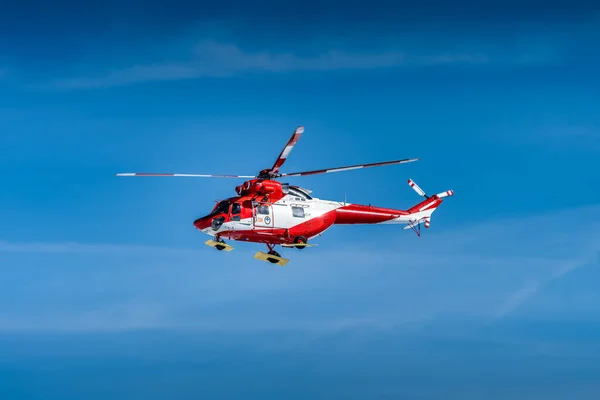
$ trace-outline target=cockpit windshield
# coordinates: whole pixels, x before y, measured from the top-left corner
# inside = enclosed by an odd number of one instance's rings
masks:
[[[222,201],[222,202],[218,204],[216,208],[208,215],[211,216],[222,213],[228,213],[229,211],[230,202],[226,201]]]

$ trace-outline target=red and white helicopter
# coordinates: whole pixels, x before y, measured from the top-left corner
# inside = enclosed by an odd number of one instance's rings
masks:
[[[444,197],[451,196],[455,193],[451,189],[429,197],[411,178],[407,182],[425,200],[406,210],[401,210],[318,199],[310,195],[311,191],[300,187],[275,181],[279,178],[283,178],[344,171],[363,168],[412,162],[419,158],[405,159],[293,173],[278,172],[305,129],[301,126],[296,129],[271,168],[262,170],[256,176],[160,173],[120,173],[116,176],[159,176],[225,178],[237,178],[250,179],[235,188],[238,195],[219,201],[209,214],[194,221],[194,226],[199,230],[213,237],[204,243],[219,250],[231,251],[233,247],[225,243],[224,239],[267,244],[268,253],[256,252],[255,258],[283,266],[290,262],[274,250],[275,246],[302,248],[314,245],[307,242],[318,236],[335,224],[403,224],[405,229],[411,228],[420,237],[420,227],[422,223],[429,229],[431,215],[440,205]]]

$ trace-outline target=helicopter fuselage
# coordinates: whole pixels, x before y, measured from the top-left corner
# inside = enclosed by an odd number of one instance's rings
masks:
[[[308,190],[270,180],[251,180],[237,187],[238,196],[223,200],[217,203],[210,214],[194,221],[194,226],[200,231],[217,238],[260,243],[281,244],[303,243],[319,235],[335,224],[370,224],[385,223],[406,224],[413,220],[431,215],[434,209],[441,203],[441,199],[429,199],[408,210],[401,210],[365,205],[349,204],[344,202],[325,200],[311,197]]]

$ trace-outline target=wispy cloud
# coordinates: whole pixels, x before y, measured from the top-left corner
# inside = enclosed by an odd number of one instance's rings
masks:
[[[561,125],[543,128],[540,129],[538,137],[542,142],[556,146],[558,148],[573,148],[593,150],[595,151],[600,150],[600,126],[589,124],[584,125]]]
[[[533,25],[526,28],[506,27],[491,35],[460,29],[455,31],[443,26],[424,34],[422,29],[406,32],[393,29],[387,33],[368,31],[356,42],[356,35],[340,36],[325,32],[309,35],[305,39],[289,42],[284,38],[275,37],[269,42],[262,37],[257,38],[231,26],[231,20],[211,23],[199,23],[191,32],[172,39],[149,42],[140,39],[135,43],[121,41],[93,48],[86,42],[87,57],[81,57],[76,65],[61,65],[60,70],[67,71],[64,77],[52,77],[41,85],[35,84],[35,89],[59,90],[103,88],[141,83],[201,78],[221,78],[253,73],[265,74],[349,70],[368,70],[386,68],[406,68],[428,66],[450,66],[463,65],[513,68],[554,66],[574,62],[574,53],[579,54],[581,42],[594,40],[598,24],[578,24],[550,32],[544,27]],[[372,46],[365,46],[365,40],[372,40]]]
[[[464,230],[432,231],[417,240],[403,230],[392,241],[407,243],[401,248],[377,243],[385,248],[374,251],[368,243],[340,248],[324,244],[310,251],[290,252],[292,262],[283,269],[251,258],[256,246],[239,243],[233,252],[224,254],[207,249],[176,249],[148,246],[66,243],[26,243],[0,242],[0,262],[4,277],[0,284],[0,301],[7,305],[0,312],[0,331],[118,331],[148,329],[178,329],[234,331],[289,330],[328,334],[346,329],[386,330],[405,326],[411,329],[437,321],[470,320],[485,322],[510,315],[536,296],[548,295],[543,289],[551,279],[555,281],[576,268],[594,262],[599,248],[598,227],[600,207],[590,207],[512,220],[493,221]],[[569,220],[578,220],[581,226],[569,235],[559,229]],[[522,227],[516,236],[513,228]]]
[[[574,125],[570,126],[554,126],[540,129],[541,133],[547,137],[558,138],[578,139],[593,138],[600,138],[600,127],[596,127],[589,125]]]
[[[521,306],[534,297],[547,285],[552,282],[560,279],[576,269],[597,261],[600,244],[585,252],[575,255],[575,259],[567,261],[555,268],[546,276],[528,281],[519,289],[515,292],[509,294],[505,301],[500,306],[494,316],[494,320],[498,320],[509,315],[517,310]]]
[[[101,60],[88,60],[88,70],[72,77],[55,80],[44,86],[49,89],[88,89],[127,85],[144,82],[177,80],[199,78],[222,78],[251,73],[268,73],[319,72],[349,70],[369,70],[387,68],[408,68],[434,66],[477,66],[512,67],[557,65],[564,62],[566,45],[561,37],[542,35],[521,35],[514,43],[473,37],[431,38],[415,34],[386,40],[385,45],[379,44],[369,51],[358,50],[348,43],[335,46],[319,46],[300,52],[275,50],[265,47],[261,50],[244,48],[234,43],[211,40],[195,41],[187,38],[174,42],[173,49],[156,50],[155,55],[138,54],[138,62],[132,65],[107,65]]]
[[[472,35],[445,35],[439,32],[433,36],[415,32],[383,38],[373,38],[374,44],[366,51],[364,44],[358,47],[349,40],[331,44],[331,38],[325,37],[317,45],[291,44],[284,52],[280,47],[263,44],[262,48],[238,45],[235,40],[198,39],[198,37],[215,37],[209,32],[177,38],[168,45],[153,46],[151,51],[142,52],[143,45],[131,50],[129,62],[119,62],[119,57],[109,57],[114,61],[109,65],[105,59],[84,59],[73,75],[46,83],[43,88],[60,90],[104,88],[156,81],[169,81],[198,78],[221,78],[237,76],[243,74],[280,74],[298,72],[321,72],[347,70],[370,70],[386,68],[407,68],[437,66],[534,67],[563,64],[569,43],[564,35],[530,32],[515,33],[517,40],[512,37],[497,38]]]
[[[498,309],[494,317],[495,320],[499,319],[508,315],[514,311],[522,304],[537,294],[539,290],[541,285],[540,281],[536,280],[533,280],[526,283],[525,285],[515,292],[510,294],[508,297]]]
[[[566,152],[574,150],[582,150],[596,152],[600,149],[600,125],[597,120],[588,116],[584,113],[582,117],[579,117],[582,121],[578,123],[565,123],[562,121],[552,121],[553,116],[546,116],[538,118],[546,121],[532,123],[526,126],[510,130],[509,129],[503,130],[502,135],[497,135],[500,140],[513,144],[517,143],[538,148],[541,146],[545,147],[549,147]]]
[[[109,72],[92,77],[80,77],[63,79],[52,82],[49,86],[59,89],[84,89],[126,85],[145,81],[164,81],[206,77],[229,77],[244,73],[284,73],[304,71],[359,70],[411,66],[467,64],[484,64],[489,61],[485,55],[477,53],[441,53],[429,55],[419,55],[393,50],[381,52],[362,53],[339,50],[332,50],[311,56],[303,56],[292,53],[266,51],[247,51],[234,44],[211,41],[204,41],[197,44],[182,60],[157,63],[140,64],[127,67],[114,69]]]
[[[319,334],[330,334],[354,328],[385,325],[385,321],[374,318],[307,319],[303,320],[263,321],[240,317],[231,318],[187,319],[174,317],[174,310],[170,310],[159,304],[125,303],[91,310],[80,313],[72,313],[66,312],[61,314],[43,315],[33,318],[29,315],[6,318],[0,318],[0,333],[21,332],[27,332],[31,333],[42,332],[84,333],[95,332],[115,332],[149,330],[194,330],[199,331],[238,332],[292,331]]]
[[[193,255],[198,255],[202,254],[200,250],[154,246],[102,244],[101,243],[89,244],[74,242],[38,242],[24,243],[4,241],[0,240],[0,252],[21,253],[99,253],[103,254],[110,253],[132,254],[139,253],[143,254],[154,253],[169,253]]]

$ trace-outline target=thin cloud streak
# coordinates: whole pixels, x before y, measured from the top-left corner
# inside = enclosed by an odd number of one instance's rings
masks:
[[[504,220],[471,227],[466,231],[429,232],[425,240],[413,241],[402,250],[392,247],[375,253],[364,242],[365,250],[319,247],[316,251],[290,254],[293,260],[289,267],[279,268],[255,260],[250,256],[257,248],[239,245],[234,252],[223,254],[206,249],[173,249],[149,246],[65,243],[20,243],[0,242],[0,263],[16,272],[11,282],[0,286],[0,295],[11,305],[0,312],[0,331],[119,331],[151,329],[228,330],[310,330],[314,332],[357,328],[382,329],[431,323],[440,320],[458,320],[493,321],[508,316],[542,291],[549,279],[558,279],[578,267],[594,261],[599,247],[594,218],[600,211],[597,206],[534,216],[518,222],[523,226],[532,226],[532,232],[525,231],[514,237],[514,220]],[[556,221],[571,220],[582,214],[589,216],[589,223],[569,235],[558,235],[547,227],[556,226]],[[496,241],[503,242],[502,252],[495,252]],[[56,279],[55,272],[58,268],[67,273]],[[550,245],[555,253],[545,253]]]
[[[110,244],[98,243],[87,244],[75,242],[45,242],[19,243],[0,240],[0,253],[97,253],[137,253],[146,254],[150,252],[154,253],[159,252],[165,254],[200,255],[204,253],[200,250],[194,249],[176,248],[155,246]]]
[[[385,68],[448,65],[477,65],[489,63],[488,57],[482,53],[440,52],[436,54],[416,54],[393,50],[374,53],[362,53],[339,50],[331,50],[314,56],[302,56],[291,53],[277,53],[269,51],[247,51],[233,44],[205,41],[194,47],[185,60],[173,61],[162,63],[143,63],[128,67],[113,69],[109,72],[95,76],[78,77],[56,80],[46,86],[51,89],[89,89],[119,86],[152,81],[168,81],[206,77],[213,78],[233,77],[245,73],[286,73],[308,71],[369,70]]]
[[[76,333],[119,332],[168,329],[181,331],[254,332],[292,331],[319,334],[330,334],[359,327],[380,327],[385,326],[387,322],[374,318],[370,319],[356,318],[324,319],[285,321],[256,321],[250,318],[246,319],[234,318],[219,318],[187,321],[180,319],[174,319],[167,311],[156,304],[145,306],[138,304],[132,305],[125,304],[107,308],[82,313],[75,313],[36,318],[22,317],[0,318],[0,333]]]
[[[546,145],[551,145],[563,149],[567,148],[584,149],[592,151],[596,151],[600,150],[600,125],[588,125],[557,126],[545,127],[539,128],[539,134],[535,137],[537,145],[540,142]],[[522,137],[527,138],[527,136]]]
[[[499,308],[494,318],[495,322],[513,313],[520,307],[540,293],[543,288],[550,283],[558,280],[575,270],[583,267],[597,260],[597,256],[600,246],[594,247],[578,260],[572,260],[561,264],[559,267],[554,269],[550,276],[544,279],[537,279],[527,283],[517,291],[509,295],[504,303]]]
[[[105,65],[105,60],[87,60],[87,70],[72,77],[54,80],[41,87],[50,90],[93,89],[128,85],[146,82],[171,81],[200,78],[225,78],[248,74],[279,74],[299,72],[322,72],[348,70],[371,70],[389,68],[408,68],[442,66],[482,66],[506,68],[538,67],[562,65],[566,62],[566,53],[570,43],[564,35],[554,35],[530,33],[519,35],[518,40],[484,38],[475,36],[449,37],[433,37],[416,33],[386,39],[385,44],[378,40],[374,51],[352,50],[352,44],[348,43],[327,49],[321,48],[302,54],[291,51],[278,52],[265,48],[261,50],[248,50],[232,42],[223,42],[212,39],[197,40],[198,36],[209,36],[211,32],[203,32],[194,38],[187,36],[174,41],[170,46],[158,49],[151,54],[135,54],[139,62],[132,65]],[[323,43],[327,42],[329,38],[323,38]]]

